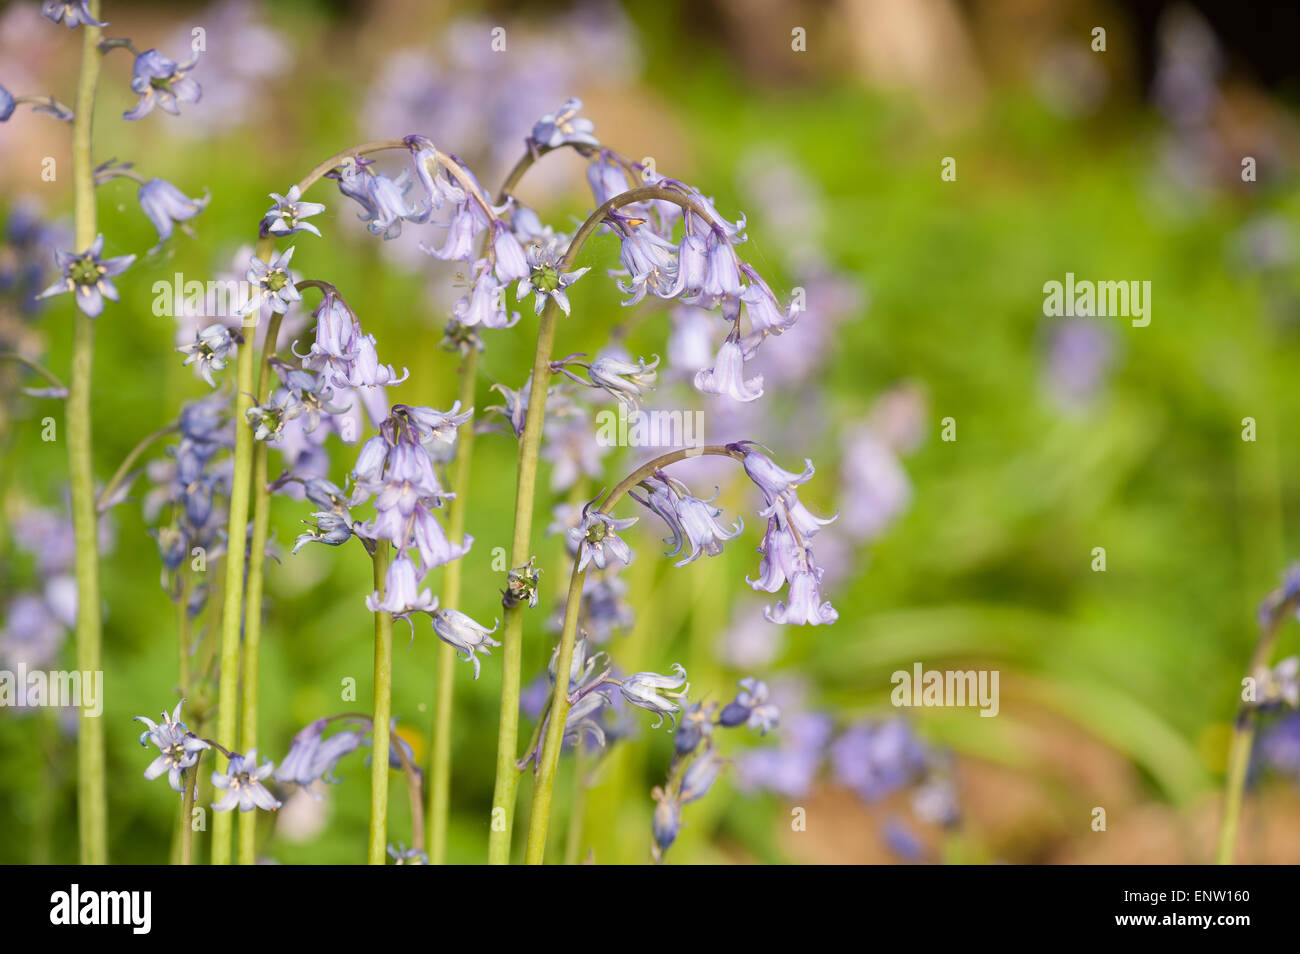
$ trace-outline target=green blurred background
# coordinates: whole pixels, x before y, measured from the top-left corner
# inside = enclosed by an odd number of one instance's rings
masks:
[[[818,360],[791,383],[767,388],[757,434],[788,467],[809,455],[819,468],[804,497],[821,514],[842,507],[845,444],[882,394],[901,384],[921,402],[920,445],[903,459],[911,499],[873,539],[851,546],[828,594],[841,615],[834,627],[792,629],[747,668],[720,647],[752,607],[759,519],[719,557],[674,569],[648,517],[629,535],[640,557],[626,573],[638,623],[608,648],[628,670],[685,663],[696,691],[723,701],[751,670],[841,726],[892,715],[889,673],[910,667],[999,669],[1000,715],[982,720],[973,709],[913,710],[905,716],[931,747],[949,752],[962,821],[949,831],[912,817],[904,794],[869,805],[823,770],[799,798],[746,789],[732,772],[705,801],[689,806],[672,862],[896,862],[882,831],[902,816],[924,846],[921,860],[1048,862],[1208,862],[1231,720],[1256,631],[1255,609],[1296,551],[1300,477],[1297,295],[1294,89],[1267,43],[1219,29],[1214,8],[1089,3],[717,2],[616,6],[409,3],[106,4],[109,32],[177,54],[192,26],[204,26],[210,51],[196,71],[206,103],[127,124],[129,57],[108,57],[97,119],[97,160],[115,156],[213,201],[193,226],[119,279],[122,301],[99,320],[94,411],[96,472],[104,481],[142,435],[173,420],[181,403],[207,392],[173,350],[174,322],[151,312],[153,281],[223,272],[278,193],[326,156],[361,140],[419,132],[467,160],[493,189],[520,151],[533,119],[576,94],[602,141],[712,195],[723,214],[749,213],[747,254],[780,292],[800,283],[789,225],[762,213],[791,199],[754,186],[754,169],[797,169],[816,208],[818,258],[859,291]],[[159,587],[157,550],[139,510],[144,481],[111,516],[116,546],[103,563],[111,860],[150,864],[167,859],[176,810],[174,792],[140,777],[149,760],[131,717],[175,704],[175,609]],[[369,565],[356,547],[285,549],[268,573],[262,669],[262,753],[278,760],[305,722],[352,708],[338,697],[340,680],[355,677],[364,709],[370,680]],[[438,348],[454,276],[440,263],[366,235],[328,181],[315,189],[325,241],[299,235],[296,270],[337,284],[379,342],[380,356],[412,371],[392,400],[450,406],[456,359]],[[75,859],[74,741],[58,711],[0,714],[0,863]],[[648,858],[651,787],[663,779],[671,737],[644,727],[609,754],[587,799],[584,842],[597,862]],[[458,668],[450,860],[485,858],[500,676],[496,655],[476,683]],[[324,800],[266,820],[261,855],[282,863],[353,863],[364,857],[368,773],[356,754]],[[66,487],[65,447],[39,434],[55,404],[21,396],[13,367],[3,369],[3,522],[30,507],[60,507]],[[513,443],[495,434],[477,441],[463,610],[486,622],[499,613],[492,547],[508,546],[513,499]],[[68,127],[22,110],[0,130],[0,205],[34,198],[52,219],[70,213]],[[79,42],[20,2],[0,9],[0,84],[72,100]],[[1043,283],[1077,277],[1152,282],[1152,323],[1091,318],[1079,358],[1042,310]],[[618,266],[614,243],[593,240],[556,353],[595,351],[628,315],[604,270]],[[1300,800],[1285,773],[1260,771],[1243,830],[1243,858],[1300,861]],[[399,624],[393,710],[421,762],[428,758],[436,640],[423,625],[409,649]],[[561,229],[591,209],[581,162],[565,153],[518,191]],[[56,298],[32,320],[5,309],[4,339],[66,374],[70,302]],[[534,320],[528,308],[518,328],[489,335],[476,406],[494,404],[493,382],[519,387],[531,359]],[[109,253],[144,252],[156,241],[127,181],[101,187],[99,208]],[[0,534],[0,605],[39,582],[31,558]],[[634,354],[664,353],[670,319],[647,303],[627,341]],[[552,646],[538,610],[527,633],[525,681],[542,669]],[[309,507],[277,497],[272,516],[277,541],[291,544]],[[537,535],[545,598],[564,579],[559,542]],[[389,840],[410,840],[406,800],[395,774]],[[553,830],[562,840],[574,767],[566,758]],[[644,457],[625,450],[605,460],[610,484]],[[741,487],[726,487],[727,514],[754,509]],[[354,452],[331,443],[336,480],[351,466]],[[507,28],[507,51],[487,53],[492,27]],[[1258,182],[1241,182],[1241,157],[1257,157]],[[794,805],[807,809],[808,831],[790,831]],[[55,182],[40,180],[42,157],[59,161]],[[1107,29],[1107,51],[1091,50],[1093,27]],[[792,28],[806,29],[807,51],[791,50]],[[1107,809],[1107,832],[1090,828],[1096,806]],[[1093,547],[1106,548],[1106,572],[1093,572]],[[956,419],[956,441],[939,439],[945,417]],[[956,181],[941,178],[944,157],[956,159]],[[1279,653],[1296,651],[1294,626]]]

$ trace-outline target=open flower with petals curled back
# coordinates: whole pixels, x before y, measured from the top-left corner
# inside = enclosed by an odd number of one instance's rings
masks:
[[[218,384],[212,379],[212,372],[224,369],[241,339],[224,324],[217,323],[210,325],[196,333],[194,342],[176,349],[181,353],[186,355],[183,366],[194,364],[205,381],[213,388]]]
[[[226,773],[214,771],[211,780],[214,787],[226,793],[212,806],[214,811],[230,811],[237,807],[242,813],[258,808],[269,811],[275,811],[282,805],[263,784],[263,780],[271,776],[274,769],[273,763],[269,760],[258,766],[256,749],[251,749],[246,756],[232,752]]]
[[[480,259],[475,265],[474,277],[468,293],[460,298],[453,306],[452,313],[457,322],[466,327],[481,326],[498,330],[510,328],[519,321],[520,314],[509,310],[506,303],[506,287],[492,267],[488,259]]]
[[[363,740],[363,731],[355,728],[344,729],[325,739],[323,734],[331,719],[322,718],[314,721],[295,735],[289,751],[274,774],[277,781],[299,785],[311,791],[310,786],[317,781],[336,783],[340,780],[334,777],[334,769],[342,758],[359,748]],[[311,797],[319,799],[320,795],[313,791]]]
[[[108,26],[107,22],[98,21],[91,13],[88,6],[87,0],[43,0],[40,14],[56,24],[62,22],[69,30],[84,24],[102,28]]]
[[[285,195],[274,193],[269,194],[276,204],[266,213],[261,228],[263,234],[279,236],[291,235],[301,231],[306,231],[320,237],[321,233],[315,225],[304,220],[319,214],[326,209],[325,204],[303,201],[300,187],[295,183]]]
[[[626,701],[636,706],[655,713],[660,717],[653,728],[661,727],[665,716],[671,717],[675,726],[675,718],[681,707],[676,700],[685,698],[689,688],[686,670],[679,664],[673,664],[673,676],[650,672],[639,672],[626,677],[619,682],[620,691]]]
[[[432,627],[440,639],[465,654],[461,657],[462,661],[471,661],[474,668],[474,679],[478,678],[480,671],[480,661],[477,654],[490,655],[490,648],[500,646],[500,642],[490,638],[491,634],[496,632],[499,625],[497,619],[490,629],[478,623],[466,614],[454,609],[446,608],[432,612]]]
[[[187,63],[180,64],[163,55],[156,49],[149,49],[137,55],[134,62],[131,90],[141,97],[136,106],[124,113],[123,118],[127,120],[138,120],[151,112],[155,106],[173,115],[179,115],[179,102],[198,103],[201,97],[201,88],[188,74],[192,71],[198,60],[197,52]]]
[[[570,543],[578,546],[579,571],[584,570],[589,563],[593,563],[604,570],[610,555],[625,564],[631,564],[632,553],[626,542],[619,538],[616,531],[626,530],[637,522],[637,518],[615,518],[598,510],[592,511],[590,502],[583,508],[581,524],[566,531]]]
[[[666,555],[674,556],[681,552],[683,545],[690,544],[691,552],[674,565],[681,567],[695,561],[702,554],[716,556],[722,552],[722,541],[732,539],[743,530],[743,521],[738,519],[729,532],[715,519],[723,512],[706,501],[691,495],[688,489],[680,482],[660,472],[640,484],[649,491],[644,499],[632,493],[634,498],[660,516],[668,526],[673,536],[664,540],[674,544],[674,549]]]
[[[546,114],[534,124],[528,142],[535,147],[556,148],[567,143],[572,143],[595,147],[599,147],[599,142],[593,137],[594,125],[591,121],[579,116],[583,102],[577,98],[569,98],[555,112]]]
[[[327,512],[317,512],[312,515],[316,520],[315,525],[302,521],[309,529],[296,538],[292,552],[295,556],[303,547],[312,542],[319,542],[329,546],[339,546],[348,541],[354,535],[350,519],[346,516]]]
[[[79,309],[91,318],[97,317],[103,312],[105,298],[115,302],[119,300],[119,294],[110,279],[124,272],[137,257],[133,254],[106,259],[101,259],[105,239],[101,233],[87,250],[79,254],[56,250],[55,255],[56,262],[63,272],[63,276],[40,294],[39,298],[72,291]]]
[[[162,721],[156,724],[151,720],[140,715],[134,718],[149,727],[140,735],[140,743],[143,747],[151,742],[160,750],[160,755],[149,765],[144,774],[146,780],[152,780],[167,772],[169,785],[178,793],[184,792],[183,775],[184,770],[196,764],[200,752],[211,747],[208,743],[190,733],[184,723],[179,720],[184,700],[181,700],[170,715],[164,710]]]
[[[294,252],[294,247],[289,247],[267,263],[255,256],[251,258],[246,278],[253,290],[249,300],[240,311],[240,315],[248,315],[260,310],[263,304],[268,304],[274,313],[281,314],[288,310],[291,303],[301,300],[301,294],[297,289],[288,270],[289,264]]]
[[[719,716],[719,724],[725,727],[735,727],[743,724],[764,734],[776,727],[780,717],[779,709],[769,701],[768,687],[766,683],[751,677],[740,680],[741,689],[734,700],[723,708]]]
[[[694,379],[695,388],[704,394],[726,395],[737,401],[749,403],[762,396],[763,375],[746,380],[744,376],[744,354],[738,334],[734,329],[720,346],[713,367],[697,372]]]
[[[174,223],[188,221],[202,212],[210,200],[210,194],[206,194],[202,199],[189,198],[173,184],[163,179],[153,178],[141,185],[138,191],[138,201],[143,212],[153,225],[158,235],[159,241],[155,251],[174,233]]]
[[[519,282],[516,288],[516,298],[520,301],[530,293],[534,294],[534,304],[535,314],[541,314],[549,297],[566,315],[570,314],[570,303],[565,290],[590,270],[588,266],[568,271],[561,271],[565,249],[564,237],[556,236],[548,240],[535,240],[528,245],[526,252],[528,272]]]
[[[465,202],[466,196],[464,189],[456,180],[451,168],[445,163],[431,141],[423,136],[406,136],[406,142],[412,153],[412,159],[417,176],[424,188],[429,201],[428,212],[437,211],[445,204],[459,205]]]

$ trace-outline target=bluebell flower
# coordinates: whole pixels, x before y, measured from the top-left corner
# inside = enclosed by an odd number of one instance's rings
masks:
[[[268,304],[274,313],[284,313],[293,302],[300,301],[302,296],[298,291],[288,270],[289,263],[294,253],[294,247],[289,247],[267,263],[255,256],[251,259],[246,279],[253,289],[250,299],[238,312],[242,315],[248,315],[260,310],[264,304]]]
[[[694,378],[694,386],[702,393],[728,396],[737,401],[747,403],[758,399],[763,393],[763,375],[746,380],[744,374],[744,354],[740,344],[738,332],[733,329],[719,348],[713,367],[698,371]]]
[[[694,703],[684,711],[674,733],[674,750],[677,755],[684,756],[693,752],[704,742],[711,738],[714,725],[715,704]]]
[[[175,349],[186,356],[182,366],[194,364],[205,381],[212,387],[218,386],[212,376],[212,372],[224,369],[237,349],[237,337],[224,324],[216,323],[206,327],[196,333],[194,342]]]
[[[263,784],[263,780],[271,776],[274,769],[273,762],[267,761],[258,766],[257,749],[251,749],[246,756],[232,752],[226,773],[214,771],[211,778],[214,788],[222,790],[226,793],[212,806],[215,811],[230,811],[237,807],[242,813],[258,808],[269,811],[275,811],[282,805]]]
[[[691,495],[684,485],[661,472],[641,484],[648,492],[645,498],[632,494],[635,499],[659,515],[669,527],[672,537],[664,540],[675,545],[668,556],[679,554],[685,544],[689,544],[691,551],[674,565],[681,567],[695,561],[702,554],[716,556],[722,552],[721,542],[736,537],[743,530],[743,521],[738,520],[728,532],[716,519],[722,511],[706,501]]]
[[[295,735],[289,751],[274,774],[277,781],[309,787],[316,781],[335,783],[339,780],[334,777],[334,769],[342,758],[359,748],[362,742],[363,733],[356,729],[344,729],[324,740],[323,733],[331,720],[327,718],[320,718],[311,723]]]
[[[119,300],[119,295],[111,279],[125,271],[136,258],[134,254],[105,259],[100,258],[104,245],[104,239],[101,233],[87,250],[79,254],[60,251],[55,252],[56,263],[63,270],[63,277],[41,293],[40,298],[71,291],[80,310],[91,318],[97,317],[103,312],[105,298],[115,302]]]
[[[412,152],[412,158],[417,176],[424,188],[429,202],[428,208],[430,212],[440,210],[444,204],[460,205],[466,201],[465,191],[445,164],[431,141],[421,136],[410,136],[405,139]]]
[[[367,608],[374,612],[387,612],[397,619],[406,619],[410,624],[409,617],[416,612],[432,613],[438,607],[438,601],[429,588],[419,589],[419,582],[414,565],[406,553],[402,552],[390,562],[386,575],[383,595],[376,591],[370,594],[366,600]]]
[[[833,774],[840,783],[855,791],[864,801],[875,802],[916,781],[923,775],[926,765],[925,749],[903,719],[895,718],[881,723],[864,723],[851,727],[831,744],[829,752]]]
[[[149,49],[135,57],[131,87],[140,98],[136,106],[124,113],[123,118],[127,120],[138,120],[151,112],[155,106],[173,115],[179,115],[179,102],[198,103],[201,97],[201,87],[189,75],[198,61],[198,53],[182,65],[168,58],[155,49]]]
[[[151,720],[140,715],[134,718],[149,727],[140,735],[140,744],[144,746],[152,742],[160,751],[160,755],[149,765],[144,774],[146,780],[152,780],[167,772],[170,787],[179,794],[184,792],[183,771],[197,763],[200,752],[211,747],[207,743],[190,733],[184,723],[180,721],[180,713],[184,700],[181,700],[170,715],[164,710],[162,721],[156,724]]]
[[[102,28],[110,25],[94,18],[89,9],[87,0],[43,0],[41,12],[43,16],[55,23],[63,22],[67,28],[72,29],[84,24]]]
[[[589,562],[604,570],[610,556],[626,564],[630,564],[633,555],[627,544],[617,535],[617,531],[628,529],[637,522],[637,518],[615,518],[592,508],[590,503],[583,508],[581,524],[568,530],[568,539],[579,548],[579,571],[585,569]]]
[[[556,148],[565,144],[578,144],[599,148],[599,142],[593,137],[594,126],[590,121],[578,115],[582,108],[582,100],[575,98],[569,98],[555,112],[546,114],[534,124],[529,141],[537,147]]]
[[[605,390],[631,411],[635,412],[640,408],[637,399],[653,386],[657,377],[658,356],[648,365],[642,357],[635,362],[622,359],[614,355],[598,356],[588,367],[588,375],[592,386]]]
[[[510,328],[519,321],[520,315],[508,309],[506,301],[506,287],[486,259],[481,259],[474,264],[474,276],[468,293],[460,298],[453,306],[452,313],[456,321],[463,326],[470,328],[480,326],[499,330]]]
[[[321,233],[315,225],[304,220],[319,214],[326,209],[325,204],[303,201],[300,186],[293,184],[286,195],[270,194],[275,204],[266,214],[262,223],[262,230],[266,235],[285,236],[295,234],[301,231],[306,231],[320,237]]]
[[[588,266],[563,272],[561,266],[566,247],[563,237],[553,237],[547,240],[531,241],[526,250],[527,273],[516,287],[516,298],[521,300],[530,293],[534,294],[535,313],[540,315],[548,299],[552,299],[565,315],[570,314],[570,304],[566,289],[589,271]]]
[[[328,512],[317,512],[312,515],[316,521],[314,525],[305,520],[301,521],[310,528],[296,538],[292,552],[295,556],[309,542],[319,542],[331,546],[339,546],[348,541],[353,535],[352,523],[348,517]]]
[[[0,122],[4,122],[10,119],[16,107],[16,98],[4,87],[0,85]]]
[[[490,655],[490,647],[501,646],[500,642],[490,638],[490,634],[495,633],[499,624],[495,619],[492,629],[480,625],[466,614],[454,609],[439,609],[432,613],[432,627],[440,639],[464,653],[461,661],[472,661],[474,669],[474,679],[478,678],[480,670],[480,662],[476,652],[480,652],[484,655]]]
[[[659,718],[654,727],[661,727],[665,715],[671,717],[675,726],[675,717],[681,708],[676,699],[684,698],[689,689],[686,671],[680,664],[673,664],[671,676],[652,672],[641,672],[630,675],[619,682],[619,689],[628,703],[658,714]]]
[[[768,687],[765,683],[752,677],[740,680],[741,689],[734,700],[722,709],[718,722],[725,727],[734,727],[745,725],[764,734],[775,728],[779,721],[779,709],[769,701]]]
[[[159,237],[158,248],[172,235],[174,223],[188,221],[203,211],[211,196],[206,194],[202,199],[194,199],[186,196],[170,182],[162,179],[154,178],[141,185],[138,192],[138,200],[142,210],[153,225]]]

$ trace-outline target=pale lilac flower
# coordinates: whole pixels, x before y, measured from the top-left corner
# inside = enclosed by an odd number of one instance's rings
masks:
[[[16,107],[16,100],[12,93],[8,91],[5,87],[0,86],[0,122],[8,121],[11,117]]]
[[[750,676],[740,681],[741,689],[734,700],[722,709],[719,718],[720,724],[726,727],[735,727],[743,724],[764,734],[775,728],[779,722],[780,714],[778,707],[770,702],[767,684]]]
[[[689,689],[686,670],[679,664],[672,664],[673,676],[650,672],[641,672],[633,674],[620,681],[619,688],[623,697],[631,704],[655,713],[659,716],[654,728],[661,726],[665,716],[671,717],[675,726],[675,715],[682,709],[676,700],[684,698]]]
[[[651,795],[657,801],[652,820],[652,831],[659,853],[666,852],[676,840],[680,829],[681,809],[680,803],[668,793],[656,786]]]
[[[184,792],[183,771],[197,763],[200,752],[211,747],[207,743],[191,734],[180,719],[180,713],[184,700],[181,700],[170,715],[164,710],[162,721],[156,724],[146,717],[138,716],[134,720],[142,722],[149,728],[141,734],[139,741],[142,746],[152,743],[160,750],[160,754],[145,771],[144,776],[147,780],[152,780],[167,772],[170,787],[179,794]]]
[[[510,312],[506,304],[506,287],[485,258],[475,264],[475,276],[469,292],[454,304],[452,311],[455,320],[465,327],[481,326],[498,330],[512,327],[520,318],[519,312]]]
[[[325,512],[317,512],[312,515],[316,520],[315,526],[304,520],[303,522],[309,529],[297,537],[291,554],[295,555],[309,542],[318,542],[331,546],[340,546],[354,535],[350,519],[342,515]]]
[[[631,549],[615,532],[628,529],[637,522],[637,518],[615,518],[592,508],[589,503],[583,510],[582,522],[577,526],[569,529],[567,535],[570,542],[579,546],[579,571],[584,570],[589,563],[594,563],[599,569],[604,569],[610,556],[625,564],[630,564],[632,557]]]
[[[196,333],[194,342],[175,349],[186,355],[183,366],[194,364],[202,377],[212,388],[217,386],[211,372],[224,369],[229,359],[237,349],[237,338],[224,324],[212,324]]]
[[[129,120],[139,120],[152,111],[155,105],[173,115],[179,115],[179,102],[197,103],[201,96],[200,85],[188,76],[198,61],[197,52],[186,64],[180,64],[164,56],[155,49],[149,49],[135,57],[131,89],[141,97],[137,105],[123,114],[123,118]]]
[[[62,22],[69,30],[84,24],[102,28],[110,25],[94,18],[89,9],[87,0],[43,0],[40,14],[56,24]]]
[[[657,377],[658,356],[648,365],[642,357],[635,362],[609,355],[598,357],[592,361],[588,369],[588,375],[592,386],[605,390],[631,411],[639,410],[637,398],[652,388]]]
[[[303,220],[321,213],[326,209],[325,204],[303,201],[300,186],[293,184],[286,195],[270,194],[275,203],[263,218],[262,229],[263,233],[268,235],[283,236],[291,235],[301,231],[306,231],[320,237],[321,233],[315,225]]]
[[[559,109],[542,117],[533,127],[529,141],[537,147],[556,148],[567,143],[574,143],[599,148],[599,142],[593,137],[594,126],[590,121],[578,115],[582,108],[582,100],[575,98],[570,98],[563,103]]]
[[[833,727],[830,718],[821,713],[803,712],[787,720],[780,734],[781,745],[775,748],[757,748],[744,752],[738,759],[737,783],[745,791],[767,789],[789,799],[801,798],[811,790],[822,764]]]
[[[500,646],[500,642],[490,638],[490,634],[495,633],[499,625],[495,619],[492,629],[480,625],[466,614],[457,610],[446,608],[432,613],[432,627],[440,639],[464,653],[461,661],[472,661],[474,669],[474,679],[478,678],[480,670],[480,661],[475,651],[490,655],[490,648]]]
[[[548,298],[552,299],[565,315],[570,314],[570,303],[565,289],[582,277],[590,268],[585,267],[569,271],[560,271],[565,248],[562,238],[555,237],[547,241],[533,241],[526,248],[527,273],[520,281],[516,288],[516,298],[521,301],[530,292],[534,293],[535,314],[541,314]]]
[[[64,276],[36,297],[42,298],[61,293],[72,291],[78,306],[83,313],[92,318],[98,317],[103,311],[105,298],[115,302],[119,300],[119,294],[110,279],[124,272],[136,258],[134,254],[105,259],[100,258],[104,245],[104,239],[101,233],[86,251],[76,254],[59,250],[55,252],[56,263],[63,271]]]
[[[1278,662],[1271,668],[1263,667],[1254,673],[1256,684],[1256,704],[1262,707],[1276,706],[1284,702],[1292,708],[1300,707],[1300,656],[1290,656]]]
[[[187,221],[201,213],[211,198],[206,194],[201,200],[187,197],[171,183],[162,179],[154,178],[141,185],[138,192],[138,200],[142,210],[153,225],[159,237],[158,248],[172,235],[174,223]]]
[[[407,554],[403,552],[390,562],[386,575],[384,593],[374,592],[367,597],[366,606],[373,612],[387,612],[397,619],[405,619],[410,622],[409,617],[416,612],[432,613],[438,607],[438,601],[429,588],[420,589],[415,566]]]
[[[387,846],[387,852],[394,860],[394,866],[412,865],[421,866],[430,864],[426,853],[417,847],[406,848],[400,841],[396,846],[391,845]]]
[[[832,743],[829,752],[833,774],[840,783],[852,789],[865,801],[875,802],[916,781],[924,773],[926,762],[925,750],[904,719],[895,718],[881,723],[862,723],[850,728]]]
[[[429,202],[429,212],[436,211],[449,202],[453,205],[459,205],[465,202],[466,196],[464,189],[456,180],[450,170],[444,164],[432,142],[423,137],[410,136],[405,139],[412,152],[412,159],[418,177],[425,189]]]
[[[211,807],[216,811],[229,811],[237,807],[242,813],[258,808],[269,811],[277,810],[281,804],[263,785],[263,781],[273,773],[274,765],[269,760],[258,766],[256,749],[252,749],[246,756],[232,752],[226,774],[214,770],[211,780],[214,787],[225,791],[225,795]]]
[[[733,330],[720,347],[713,367],[697,372],[694,379],[695,388],[704,394],[726,395],[737,401],[748,402],[758,399],[763,394],[761,374],[747,381],[744,376],[744,356],[737,333]]]
[[[281,762],[274,776],[280,782],[297,784],[309,790],[313,798],[320,799],[320,795],[311,788],[314,782],[321,781],[335,783],[339,781],[334,775],[334,770],[341,759],[361,746],[363,733],[355,729],[344,729],[325,739],[321,736],[331,720],[322,717],[311,723],[295,735],[289,752]]]
[[[284,313],[293,302],[300,301],[302,296],[298,291],[288,270],[289,263],[295,250],[290,246],[267,263],[253,255],[245,278],[254,290],[249,301],[240,310],[240,315],[247,315],[259,310],[264,303],[269,305],[274,313]]]

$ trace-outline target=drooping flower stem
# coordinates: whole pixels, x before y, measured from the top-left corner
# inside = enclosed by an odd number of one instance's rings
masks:
[[[570,705],[568,695],[570,671],[575,642],[585,572],[576,558],[565,605],[565,612],[557,659],[551,709],[541,756],[538,762],[525,858],[527,864],[541,864],[544,859],[554,781]],[[600,505],[598,512],[608,515],[623,496],[640,482],[664,467],[688,458],[709,455],[743,459],[743,453],[720,444],[680,449],[661,456],[639,467],[616,486]]]
[[[391,720],[392,654],[392,617],[382,610],[374,613],[373,729],[372,734],[371,804],[368,857],[370,865],[386,865],[388,793],[389,789],[389,754],[390,744],[388,728]],[[374,585],[381,601],[384,594],[385,581],[390,558],[390,547],[388,541],[378,541],[373,555]]]
[[[522,654],[523,603],[507,604],[503,608],[502,691],[498,737],[497,763],[489,841],[489,864],[508,864],[519,770],[516,763]],[[536,480],[549,383],[550,367],[560,311],[553,298],[549,298],[540,318],[525,425],[519,441],[514,526],[508,566],[516,568],[530,559]],[[582,247],[612,211],[627,205],[654,200],[668,201],[708,219],[708,212],[682,193],[656,185],[632,189],[612,198],[596,209],[576,232],[557,268],[562,272],[571,270]]]
[[[74,305],[72,354],[66,408],[66,432],[72,513],[76,544],[75,564],[77,585],[76,664],[81,672],[101,671],[101,630],[96,501],[94,487],[91,422],[91,396],[95,321]],[[82,26],[83,52],[73,127],[73,174],[75,218],[75,246],[78,253],[90,247],[97,234],[92,146],[94,101],[100,69],[100,29],[88,24]],[[107,864],[107,819],[104,738],[101,720],[83,706],[79,711],[78,752],[78,816],[81,864]],[[99,0],[89,0],[91,16],[99,20]]]
[[[97,503],[97,508],[102,511],[111,505],[113,496],[130,472],[131,468],[144,452],[155,442],[178,431],[180,426],[172,423],[145,436],[126,456],[112,477],[100,492]]]
[[[1255,712],[1247,705],[1242,705],[1235,720],[1229,755],[1223,812],[1216,863],[1223,865],[1233,864],[1235,859],[1236,838],[1255,733]],[[1283,621],[1294,613],[1296,600],[1292,599],[1275,608],[1271,619],[1261,636],[1253,654],[1248,674],[1253,676],[1267,665]]]
[[[253,504],[253,525],[250,543],[243,648],[243,682],[241,695],[240,750],[245,753],[257,747],[260,636],[265,554],[269,523],[270,497],[268,486],[268,447],[264,441],[256,441],[253,450],[251,489]],[[258,403],[267,399],[271,360],[276,354],[279,329],[284,314],[276,312],[269,321],[263,349],[256,393]],[[258,814],[254,812],[240,813],[238,864],[250,865],[255,863],[255,842]]]
[[[255,365],[253,336],[258,313],[254,312],[244,320],[247,340],[238,352],[235,403],[236,435],[229,506],[225,585],[220,648],[220,673],[217,716],[217,740],[225,749],[235,749],[239,700],[240,648],[245,588],[245,559],[253,459],[253,431],[247,424],[247,415],[254,402]],[[211,864],[230,864],[232,819],[229,812],[216,812],[213,818]],[[275,245],[268,237],[259,242],[256,252],[258,258],[266,260]]]
[[[439,641],[437,656],[435,703],[428,814],[429,818],[427,852],[430,864],[439,865],[445,863],[450,794],[452,728],[456,651],[450,644]],[[470,486],[474,430],[472,421],[459,431],[451,489],[455,496],[449,506],[448,535],[451,540],[461,540],[465,530],[467,499]],[[478,364],[478,350],[471,346],[460,362],[458,399],[462,409],[469,409],[474,403]],[[454,560],[446,565],[444,573],[443,598],[446,606],[456,609],[460,606],[463,560]]]

